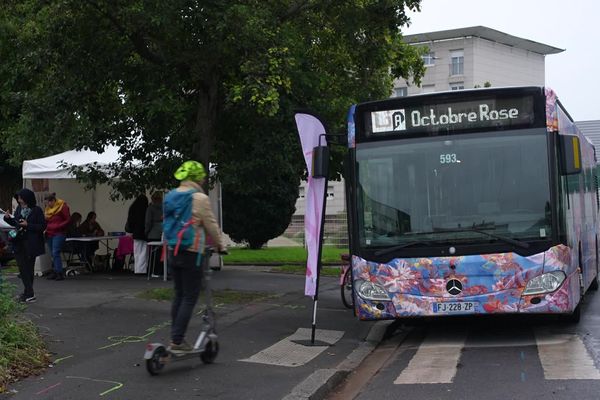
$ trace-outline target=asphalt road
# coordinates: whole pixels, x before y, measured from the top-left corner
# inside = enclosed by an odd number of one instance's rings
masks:
[[[243,361],[287,338],[301,328],[310,328],[312,300],[303,294],[304,277],[262,272],[225,269],[214,274],[214,288],[266,292],[274,296],[264,301],[217,307],[220,351],[214,364],[204,365],[199,359],[180,362],[167,366],[161,375],[152,378],[146,371],[143,358],[146,342],[169,342],[169,303],[139,299],[134,295],[147,288],[171,286],[157,279],[149,281],[142,277],[101,275],[83,276],[59,282],[36,279],[35,285],[38,302],[28,306],[27,313],[40,328],[52,353],[53,365],[42,374],[9,386],[10,399],[179,399],[201,398],[236,399],[282,399],[316,370],[333,368],[344,360],[366,337],[372,324],[360,322],[341,303],[337,278],[323,278],[317,328],[342,335],[333,345],[326,347],[314,358],[291,367],[264,363]],[[188,332],[197,332],[200,318],[192,321]]]
[[[549,317],[450,318],[433,320],[418,320],[399,325],[392,336],[382,344],[349,378],[330,399],[366,399],[457,400],[563,399],[600,400],[600,295],[590,291],[584,301],[580,324],[571,324]]]

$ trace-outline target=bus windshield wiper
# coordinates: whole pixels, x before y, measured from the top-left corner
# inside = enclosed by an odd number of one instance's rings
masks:
[[[387,254],[401,249],[419,244],[430,245],[430,243],[423,241],[410,241],[405,243],[388,248],[376,251],[374,254],[375,256],[379,256]]]
[[[522,248],[528,248],[530,247],[529,243],[517,240],[509,237],[488,232],[486,230],[478,228],[475,224],[473,227],[459,228],[445,228],[433,227],[433,233],[442,232],[448,232],[452,233],[459,232],[476,232],[505,242]],[[494,229],[493,225],[486,228],[489,229]]]
[[[433,231],[427,231],[407,232],[407,234],[420,235],[429,235],[444,232],[454,233],[459,232],[476,232],[491,237],[522,248],[528,248],[530,247],[529,243],[501,235],[488,232],[483,229],[495,229],[494,224],[475,225],[471,227],[461,228],[449,228],[433,227]],[[416,241],[411,241],[388,248],[379,250],[374,253],[375,256],[379,256],[391,253],[398,250],[420,244],[431,246],[432,242],[428,241],[414,240]]]

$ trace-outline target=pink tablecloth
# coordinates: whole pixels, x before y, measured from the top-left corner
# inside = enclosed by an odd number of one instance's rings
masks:
[[[133,253],[133,238],[130,236],[120,236],[119,239],[117,248],[116,252],[116,256],[120,258]]]

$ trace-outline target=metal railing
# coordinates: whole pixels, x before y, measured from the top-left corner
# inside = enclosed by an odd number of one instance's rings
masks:
[[[324,233],[324,245],[340,247],[347,247],[349,242],[348,239],[347,218],[345,213],[340,213],[338,214],[325,216]],[[294,216],[290,224],[282,236],[294,242],[299,246],[305,246],[304,221],[304,216]]]

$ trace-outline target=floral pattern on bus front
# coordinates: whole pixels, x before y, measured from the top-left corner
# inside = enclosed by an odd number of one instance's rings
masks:
[[[520,313],[567,313],[573,311],[580,293],[577,270],[571,259],[571,250],[567,246],[557,245],[542,253],[526,257],[513,253],[506,253],[449,257],[394,259],[387,263],[370,262],[356,256],[352,257],[354,282],[359,280],[375,282],[385,289],[391,301],[375,301],[365,300],[356,294],[355,301],[357,314],[362,320],[385,319],[414,316],[430,316],[443,314],[434,310],[437,304],[445,302],[473,302],[477,308],[461,314]],[[522,296],[528,281],[540,274],[557,270],[563,271],[568,277],[557,291],[544,295]],[[453,295],[448,292],[446,285],[450,279],[458,279],[462,285],[462,292],[458,295]]]

